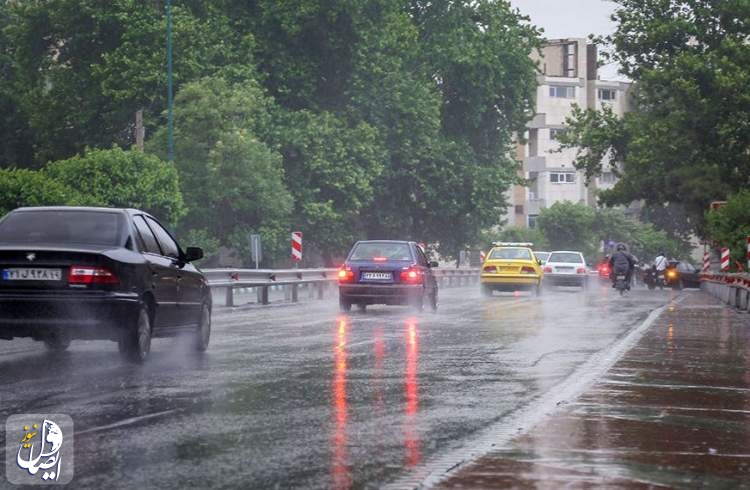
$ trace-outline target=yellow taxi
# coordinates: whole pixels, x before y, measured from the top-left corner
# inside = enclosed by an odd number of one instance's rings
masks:
[[[481,267],[480,283],[483,295],[491,296],[494,291],[506,291],[529,290],[537,295],[541,294],[543,274],[539,261],[532,250],[533,243],[494,242]]]

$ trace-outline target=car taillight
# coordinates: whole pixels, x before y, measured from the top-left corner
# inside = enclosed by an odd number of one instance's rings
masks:
[[[543,272],[548,273],[552,273],[552,267],[550,266],[545,266],[543,270]]]
[[[496,273],[497,271],[497,267],[493,265],[489,265],[491,266],[486,266],[483,268],[483,272],[488,273]]]
[[[416,268],[409,268],[401,271],[400,276],[401,283],[416,284],[422,283],[423,277],[422,271]]]
[[[580,274],[585,274],[587,272],[586,268],[577,268],[577,273]]]
[[[338,272],[338,282],[343,283],[354,282],[354,271],[349,267],[342,267]]]
[[[383,262],[387,261],[387,258],[385,257],[373,257],[373,261],[378,262]]]
[[[536,272],[536,271],[533,267],[527,266],[523,266],[525,267],[522,267],[520,272],[523,274],[535,274]]]
[[[103,267],[81,266],[74,266],[69,267],[68,284],[119,284],[119,278],[112,272],[108,269]]]

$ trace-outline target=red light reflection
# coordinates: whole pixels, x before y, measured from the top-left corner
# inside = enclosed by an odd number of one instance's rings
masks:
[[[334,374],[332,386],[332,399],[334,419],[333,424],[331,474],[333,489],[349,489],[352,483],[349,468],[347,445],[347,425],[348,407],[346,387],[347,365],[347,355],[346,350],[348,326],[347,319],[342,317],[338,321],[338,328],[336,341],[334,347]]]
[[[406,465],[410,467],[418,464],[421,460],[420,442],[419,435],[417,428],[417,420],[419,396],[418,393],[418,360],[419,354],[418,333],[415,320],[408,320],[406,324],[406,359],[405,382],[406,408],[406,416],[404,430],[404,441],[406,452]]]

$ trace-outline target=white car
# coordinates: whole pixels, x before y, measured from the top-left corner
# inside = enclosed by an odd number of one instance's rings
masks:
[[[547,285],[570,286],[579,286],[583,288],[587,287],[588,275],[588,268],[582,253],[575,251],[554,251],[550,253],[543,269],[544,275],[544,283]]]

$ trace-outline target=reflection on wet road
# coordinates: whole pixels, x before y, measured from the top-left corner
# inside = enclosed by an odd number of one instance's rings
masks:
[[[607,287],[594,288],[587,294],[574,290],[550,291],[540,298],[510,295],[482,299],[475,288],[444,291],[440,312],[416,314],[405,308],[369,308],[367,313],[341,315],[333,301],[230,312],[216,311],[210,349],[203,357],[192,354],[188,342],[154,341],[152,358],[145,366],[134,366],[120,360],[114,343],[78,341],[64,355],[50,357],[41,345],[25,340],[0,343],[0,392],[2,416],[27,412],[57,412],[71,415],[76,425],[76,488],[188,487],[261,488],[275,487],[338,488],[374,487],[395,478],[439,452],[454,448],[479,430],[528,405],[556,385],[593,354],[605,349],[645,318],[649,311],[666,303],[674,293],[638,291],[625,298],[615,297]]]

